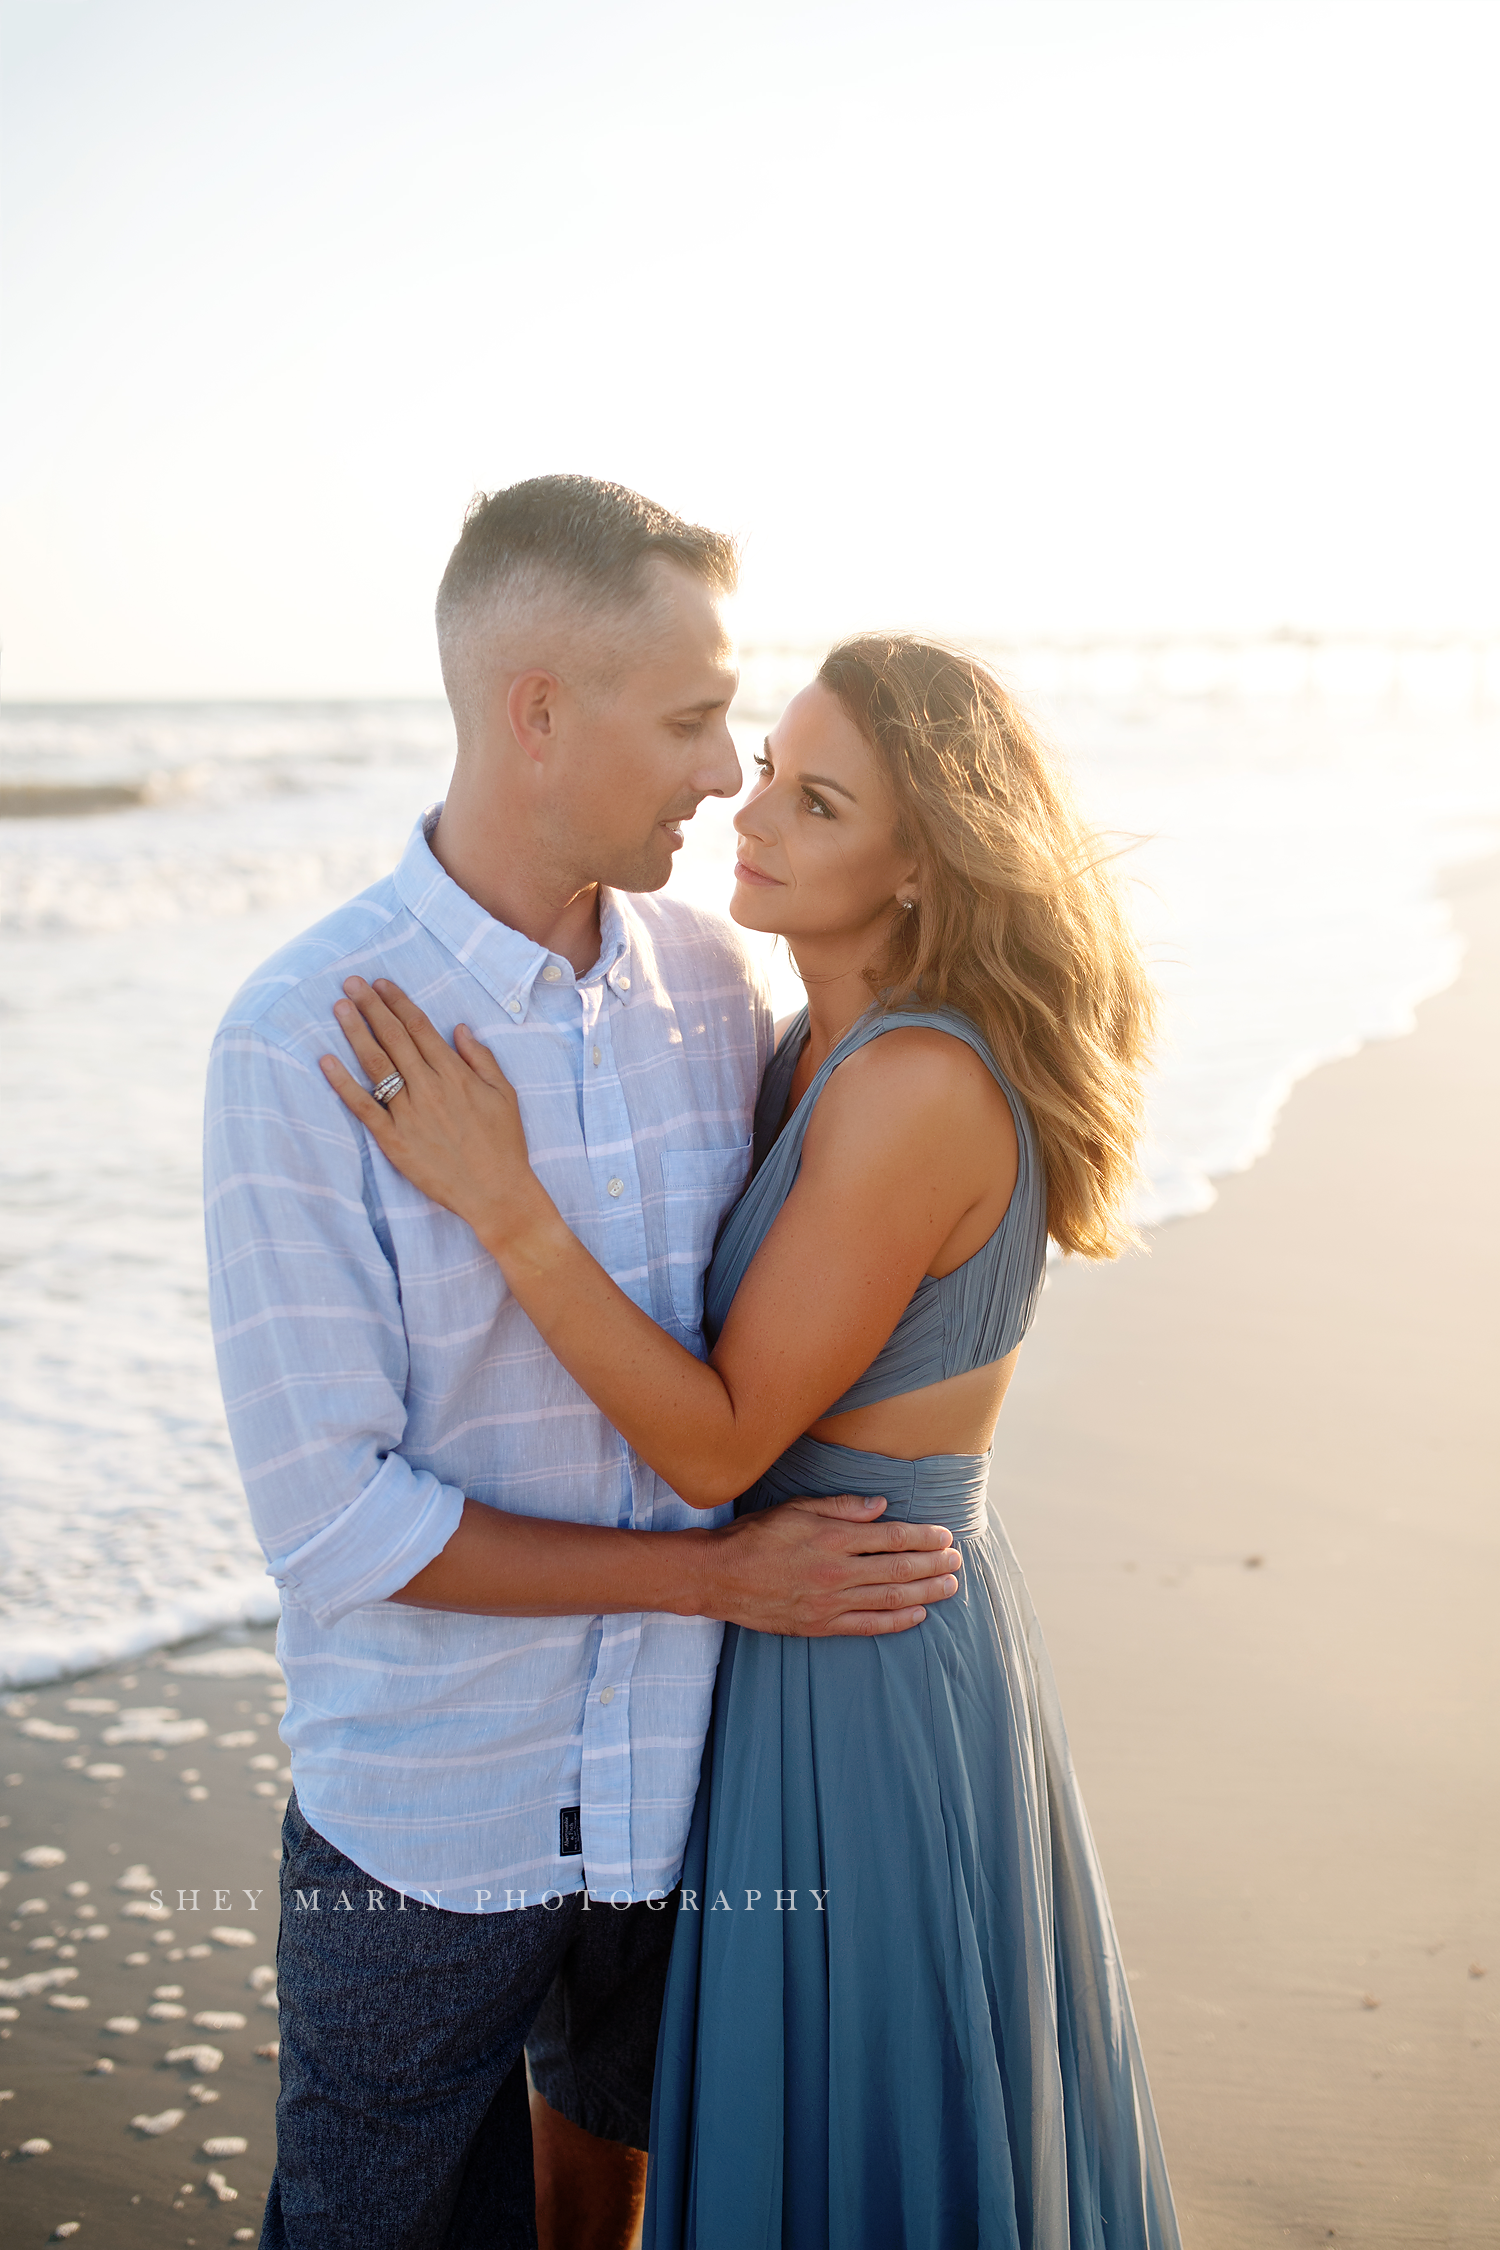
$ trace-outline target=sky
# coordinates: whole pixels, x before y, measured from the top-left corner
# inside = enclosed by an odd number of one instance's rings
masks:
[[[0,498],[0,684],[8,698],[435,694],[432,594],[471,493],[551,469],[614,477],[744,541],[743,637],[811,645],[855,626],[909,626],[986,639],[1150,632],[1500,631],[1500,334],[1494,251],[1500,204],[1500,7],[1487,0],[706,0],[3,0],[4,462]]]

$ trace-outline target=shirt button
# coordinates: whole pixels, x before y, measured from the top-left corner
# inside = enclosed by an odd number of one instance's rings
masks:
[[[562,973],[560,968],[554,964],[547,964],[542,971],[543,980],[553,984],[560,980]]]
[[[517,999],[512,999],[507,1003],[508,1011],[514,1016],[519,1016],[522,1012],[522,1003]]]
[[[592,1048],[592,1059],[594,1067],[599,1067],[602,1060],[601,1049],[597,1045]]]
[[[627,992],[630,988],[630,979],[628,975],[620,974],[615,981],[617,990]]]
[[[607,1706],[612,1703],[615,1691],[612,1686],[605,1686],[600,1693],[600,1705]]]
[[[607,1184],[607,1192],[613,1198],[617,1198],[623,1193],[624,1183],[620,1178],[612,1178]]]

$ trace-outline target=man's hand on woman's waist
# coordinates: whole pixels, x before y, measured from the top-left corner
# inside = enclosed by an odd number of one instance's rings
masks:
[[[654,1611],[719,1619],[758,1631],[808,1637],[865,1636],[905,1631],[922,1622],[927,1607],[956,1593],[962,1559],[943,1526],[879,1521],[884,1500],[830,1496],[794,1500],[716,1528],[660,1532],[593,1527],[510,1514],[470,1500],[445,1548],[390,1599],[405,1605],[469,1614],[523,1616],[618,1614]]]

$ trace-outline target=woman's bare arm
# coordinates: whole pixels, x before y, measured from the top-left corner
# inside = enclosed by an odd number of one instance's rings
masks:
[[[341,1007],[339,1019],[372,1077],[393,1064],[409,1089],[388,1112],[375,1103],[331,1057],[323,1064],[331,1084],[413,1184],[468,1220],[547,1345],[637,1452],[686,1500],[710,1508],[746,1489],[870,1365],[938,1251],[995,1177],[994,1081],[961,1043],[921,1028],[891,1033],[861,1050],[832,1077],[807,1132],[798,1180],[744,1279],[709,1364],[695,1359],[622,1292],[568,1228],[528,1164],[516,1098],[488,1050],[461,1027],[451,1048],[409,999],[383,980],[378,990],[350,981],[357,1008]]]

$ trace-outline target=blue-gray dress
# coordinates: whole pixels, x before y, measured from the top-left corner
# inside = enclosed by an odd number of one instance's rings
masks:
[[[965,1552],[960,1592],[910,1632],[875,1638],[790,1639],[728,1627],[686,1861],[657,2058],[645,2250],[1178,2250],[1179,2235],[1118,1947],[1038,1625],[1012,1550],[985,1507],[989,1457],[939,1455],[907,1462],[801,1438],[738,1503],[740,1513],[806,1494],[885,1494],[888,1518],[946,1523]],[[833,1070],[870,1038],[912,1024],[962,1038],[992,1070],[1014,1113],[1021,1162],[1009,1210],[990,1242],[949,1276],[923,1279],[886,1348],[830,1412],[872,1402],[1002,1358],[1023,1338],[1039,1294],[1045,1254],[1045,1194],[1030,1119],[971,1022],[950,1010],[865,1014],[828,1056],[783,1130],[780,1123],[807,1022],[799,1015],[776,1049],[757,1110],[754,1177],[724,1226],[705,1286],[710,1337],[797,1177],[806,1125]]]

